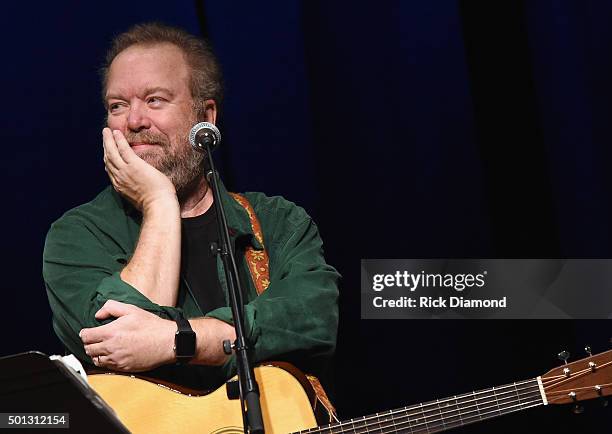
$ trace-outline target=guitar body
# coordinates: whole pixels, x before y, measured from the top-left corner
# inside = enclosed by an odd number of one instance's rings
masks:
[[[155,383],[130,376],[109,373],[88,375],[89,384],[115,411],[118,417],[131,432],[136,433],[243,433],[242,417],[239,399],[232,400],[228,399],[225,385],[205,396],[190,396]],[[309,397],[300,381],[293,375],[281,367],[271,366],[261,366],[254,369],[260,392],[262,410],[267,433],[288,433],[314,427],[317,425]]]

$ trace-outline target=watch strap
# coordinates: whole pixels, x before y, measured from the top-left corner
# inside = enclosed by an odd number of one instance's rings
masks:
[[[176,317],[175,321],[177,324],[178,328],[177,332],[192,332],[193,330],[189,322],[183,315],[179,313]]]
[[[195,355],[196,345],[196,335],[187,319],[179,312],[174,319],[177,325],[177,329],[175,336],[174,350],[177,363],[184,364],[188,363]]]

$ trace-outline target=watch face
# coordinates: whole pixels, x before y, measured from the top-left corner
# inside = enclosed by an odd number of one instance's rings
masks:
[[[176,333],[175,338],[176,353],[177,357],[192,357],[195,355],[196,343],[196,336],[195,332],[191,331],[183,331]]]

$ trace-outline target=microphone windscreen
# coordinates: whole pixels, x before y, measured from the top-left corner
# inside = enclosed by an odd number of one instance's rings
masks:
[[[207,122],[199,122],[191,130],[189,136],[189,142],[195,149],[202,152],[206,150],[206,145],[210,145],[211,150],[217,147],[221,141],[221,134],[218,128],[214,124]]]

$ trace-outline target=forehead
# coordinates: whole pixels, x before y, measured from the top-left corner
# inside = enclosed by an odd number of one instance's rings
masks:
[[[158,44],[150,46],[136,45],[128,48],[117,55],[110,65],[107,82],[107,94],[130,96],[138,94],[146,89],[161,87],[166,88],[178,95],[189,91],[189,68],[181,50],[173,44]]]

